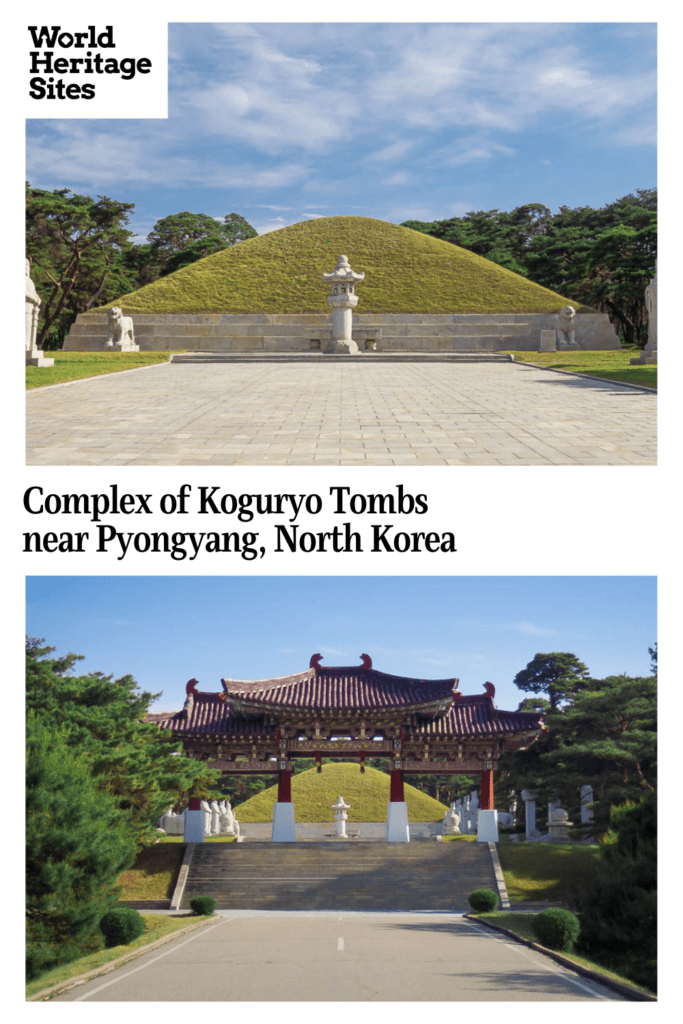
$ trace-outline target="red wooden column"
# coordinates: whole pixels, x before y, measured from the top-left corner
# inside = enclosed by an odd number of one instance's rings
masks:
[[[396,770],[392,769],[390,772],[390,802],[405,802],[403,773],[401,770]]]
[[[493,774],[493,770],[489,769],[480,772],[480,809],[485,810],[494,810]]]
[[[291,782],[292,770],[280,769],[278,773],[278,803],[291,803]]]

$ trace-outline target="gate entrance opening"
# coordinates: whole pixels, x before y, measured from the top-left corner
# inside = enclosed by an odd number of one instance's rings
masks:
[[[489,682],[484,683],[484,693],[466,696],[458,688],[458,679],[427,680],[391,675],[374,669],[371,658],[363,653],[360,666],[322,666],[322,655],[314,653],[306,670],[285,677],[254,681],[223,679],[220,693],[201,692],[195,679],[188,681],[184,708],[177,713],[148,715],[150,719],[182,740],[186,755],[202,759],[225,774],[272,774],[278,776],[278,796],[273,819],[272,841],[294,841],[294,808],[291,794],[292,758],[329,756],[364,763],[366,758],[387,757],[390,767],[390,797],[387,816],[387,841],[409,840],[407,807],[404,797],[404,779],[412,774],[478,775],[480,780],[480,805],[477,836],[480,841],[498,840],[492,777],[502,752],[527,748],[542,730],[542,714],[502,711],[494,705],[495,687]]]

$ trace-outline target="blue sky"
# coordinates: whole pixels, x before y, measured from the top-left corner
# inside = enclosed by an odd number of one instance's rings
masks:
[[[560,206],[601,206],[637,189],[655,187],[656,27],[647,23],[287,24],[238,24],[169,25],[169,120],[33,120],[27,122],[27,177],[35,187],[105,195],[136,204],[130,224],[141,240],[159,218],[188,209],[220,218],[233,211],[240,213],[261,233],[310,218],[346,214],[369,216],[397,223],[409,219],[430,220],[462,215],[471,210],[509,209],[536,201],[556,212]]]
[[[180,709],[189,677],[198,678],[200,690],[219,692],[221,677],[255,680],[305,670],[313,653],[322,653],[324,665],[356,665],[367,652],[378,670],[430,679],[458,677],[463,694],[482,693],[484,681],[494,682],[498,707],[514,710],[525,695],[514,687],[513,678],[538,652],[570,651],[582,660],[596,679],[614,674],[649,675],[648,650],[656,640],[656,583],[654,577],[493,577],[143,577],[27,577],[27,634],[43,638],[61,654],[72,652],[87,656],[75,670],[133,675],[143,690],[163,693],[156,710]]]

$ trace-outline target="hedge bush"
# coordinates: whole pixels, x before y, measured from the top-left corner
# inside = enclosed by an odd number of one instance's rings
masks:
[[[532,923],[533,929],[540,943],[548,948],[560,951],[570,951],[579,936],[580,922],[576,915],[569,911],[559,908],[548,908],[535,916]]]
[[[195,915],[211,916],[215,911],[217,905],[216,900],[208,896],[195,896],[190,901],[190,906]]]
[[[106,913],[99,922],[99,926],[104,936],[106,948],[110,948],[120,945],[127,945],[145,932],[145,922],[143,917],[136,909],[125,907],[118,907]]]
[[[499,898],[497,893],[489,889],[477,889],[470,893],[468,900],[472,909],[478,912],[494,911],[498,904]]]

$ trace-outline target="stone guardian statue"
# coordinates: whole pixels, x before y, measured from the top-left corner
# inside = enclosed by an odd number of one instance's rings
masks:
[[[26,365],[40,367],[50,367],[54,365],[54,359],[44,357],[42,350],[37,348],[37,333],[41,300],[30,274],[30,261],[25,259],[25,337]]]
[[[124,316],[120,307],[112,307],[108,313],[108,335],[106,347],[115,351],[139,351],[139,346],[135,344],[133,322],[132,317]]]
[[[576,310],[571,306],[565,306],[560,310],[559,319],[559,327],[557,331],[557,346],[558,350],[567,349],[579,349],[580,347],[575,338],[575,322]]]

